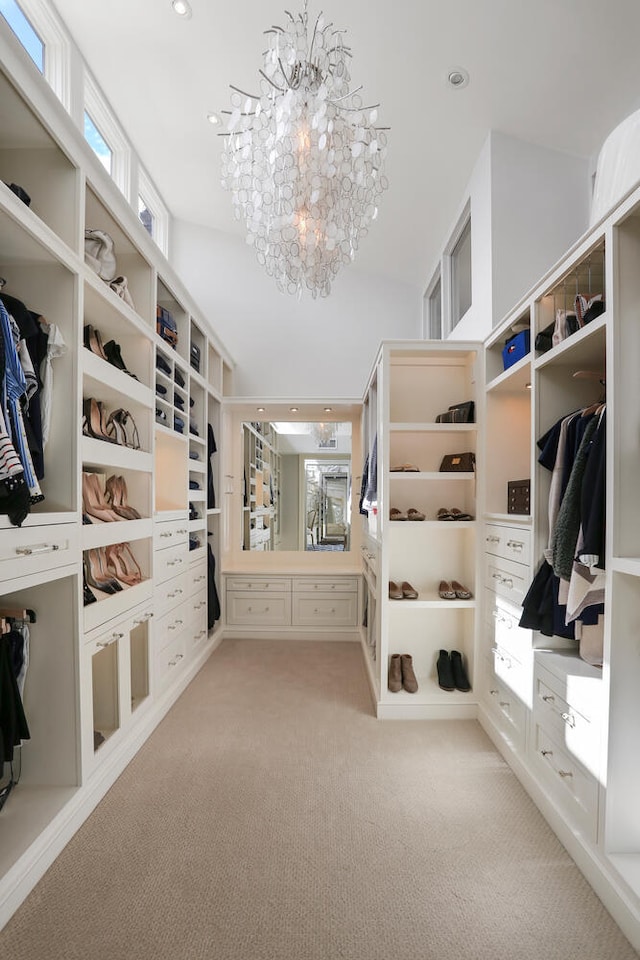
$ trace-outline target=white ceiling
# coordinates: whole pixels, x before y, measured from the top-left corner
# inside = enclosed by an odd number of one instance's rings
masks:
[[[380,215],[360,249],[355,265],[424,288],[463,199],[463,190],[490,129],[563,151],[594,158],[608,132],[640,105],[640,2],[633,0],[402,0],[390,3],[355,0],[319,0],[308,9],[313,19],[321,9],[336,26],[344,28],[353,51],[352,78],[355,85],[363,83],[365,102],[381,101],[380,121],[391,126],[387,165],[390,186],[380,203]],[[223,231],[237,232],[229,196],[220,186],[220,140],[205,115],[229,107],[229,83],[255,90],[266,28],[285,22],[283,0],[245,0],[241,3],[192,0],[193,18],[181,21],[172,10],[170,0],[55,0],[55,5],[149,173],[174,216]],[[466,90],[452,90],[445,81],[450,69],[464,66],[472,78]],[[286,5],[295,15],[303,8],[300,0]]]

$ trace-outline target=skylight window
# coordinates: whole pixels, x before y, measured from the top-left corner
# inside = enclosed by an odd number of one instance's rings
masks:
[[[16,35],[18,39],[33,61],[40,72],[44,73],[44,55],[45,47],[42,40],[18,4],[15,0],[0,0],[0,13]]]
[[[112,166],[113,152],[106,142],[99,130],[86,110],[84,113],[84,136],[89,145],[109,174],[112,174]]]

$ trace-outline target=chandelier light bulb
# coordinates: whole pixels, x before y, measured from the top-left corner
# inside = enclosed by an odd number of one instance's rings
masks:
[[[303,12],[295,17],[286,11],[285,26],[267,28],[268,47],[260,71],[259,91],[252,94],[232,86],[231,109],[223,112],[227,119],[222,158],[222,186],[230,192],[236,219],[244,223],[248,243],[254,247],[257,259],[281,291],[299,295],[306,289],[315,297],[328,295],[337,272],[354,259],[360,243],[378,214],[378,201],[388,184],[384,171],[387,127],[378,126],[378,105],[364,106],[358,88],[352,89],[350,75],[351,49],[344,44],[343,33],[320,14],[310,27],[305,0]]]

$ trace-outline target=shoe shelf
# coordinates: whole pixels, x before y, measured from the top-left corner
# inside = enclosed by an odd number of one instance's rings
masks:
[[[151,472],[153,468],[153,455],[145,450],[136,450],[120,445],[89,437],[83,436],[81,450],[83,464],[94,464],[103,468],[109,468],[112,473],[116,470],[137,470]]]
[[[143,603],[151,598],[153,593],[153,581],[148,576],[139,583],[125,588],[117,593],[106,597],[88,605],[83,608],[83,625],[85,634],[96,628],[104,625],[128,612],[140,603]],[[139,564],[141,551],[138,544],[133,549]],[[144,573],[146,567],[141,565]],[[147,547],[145,552],[149,552]]]
[[[439,597],[437,593],[437,587],[432,590],[418,590],[418,599],[389,600],[390,611],[400,607],[406,608],[408,605],[415,609],[474,609],[477,605],[475,598],[468,600],[446,600]]]
[[[116,218],[100,199],[90,184],[87,183],[85,193],[85,228],[105,231],[113,240],[116,263],[116,276],[123,276],[127,278],[128,288],[135,307],[130,307],[110,289],[107,283],[99,280],[104,286],[105,296],[114,308],[121,309],[123,316],[134,318],[136,314],[150,328],[155,306],[152,287],[153,272],[150,262],[142,253],[136,241],[125,227],[122,220]]]
[[[111,544],[131,541],[149,538],[152,534],[153,523],[150,518],[138,520],[125,520],[109,522],[105,522],[98,524],[84,524],[82,530],[82,550],[101,547]]]
[[[83,379],[83,395],[88,396],[93,396],[107,403],[111,408],[124,407],[133,411],[132,404],[142,408],[151,409],[154,403],[154,396],[150,387],[129,376],[125,373],[99,357],[90,350],[83,346],[82,353]]]
[[[0,74],[0,101],[2,105],[2,121],[0,133],[0,194],[8,193],[24,210],[24,221],[40,222],[72,250],[76,250],[78,216],[80,196],[80,171],[44,123],[29,106],[4,74]],[[14,182],[26,190],[31,199],[29,208],[4,185]]]

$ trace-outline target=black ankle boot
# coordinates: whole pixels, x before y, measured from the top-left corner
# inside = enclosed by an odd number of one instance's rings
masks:
[[[454,684],[456,689],[463,692],[469,692],[471,688],[464,665],[460,651],[453,650],[450,655],[450,659]]]
[[[455,688],[455,684],[451,660],[447,650],[441,649],[439,655],[437,662],[438,683],[441,688],[447,691],[453,691]]]

